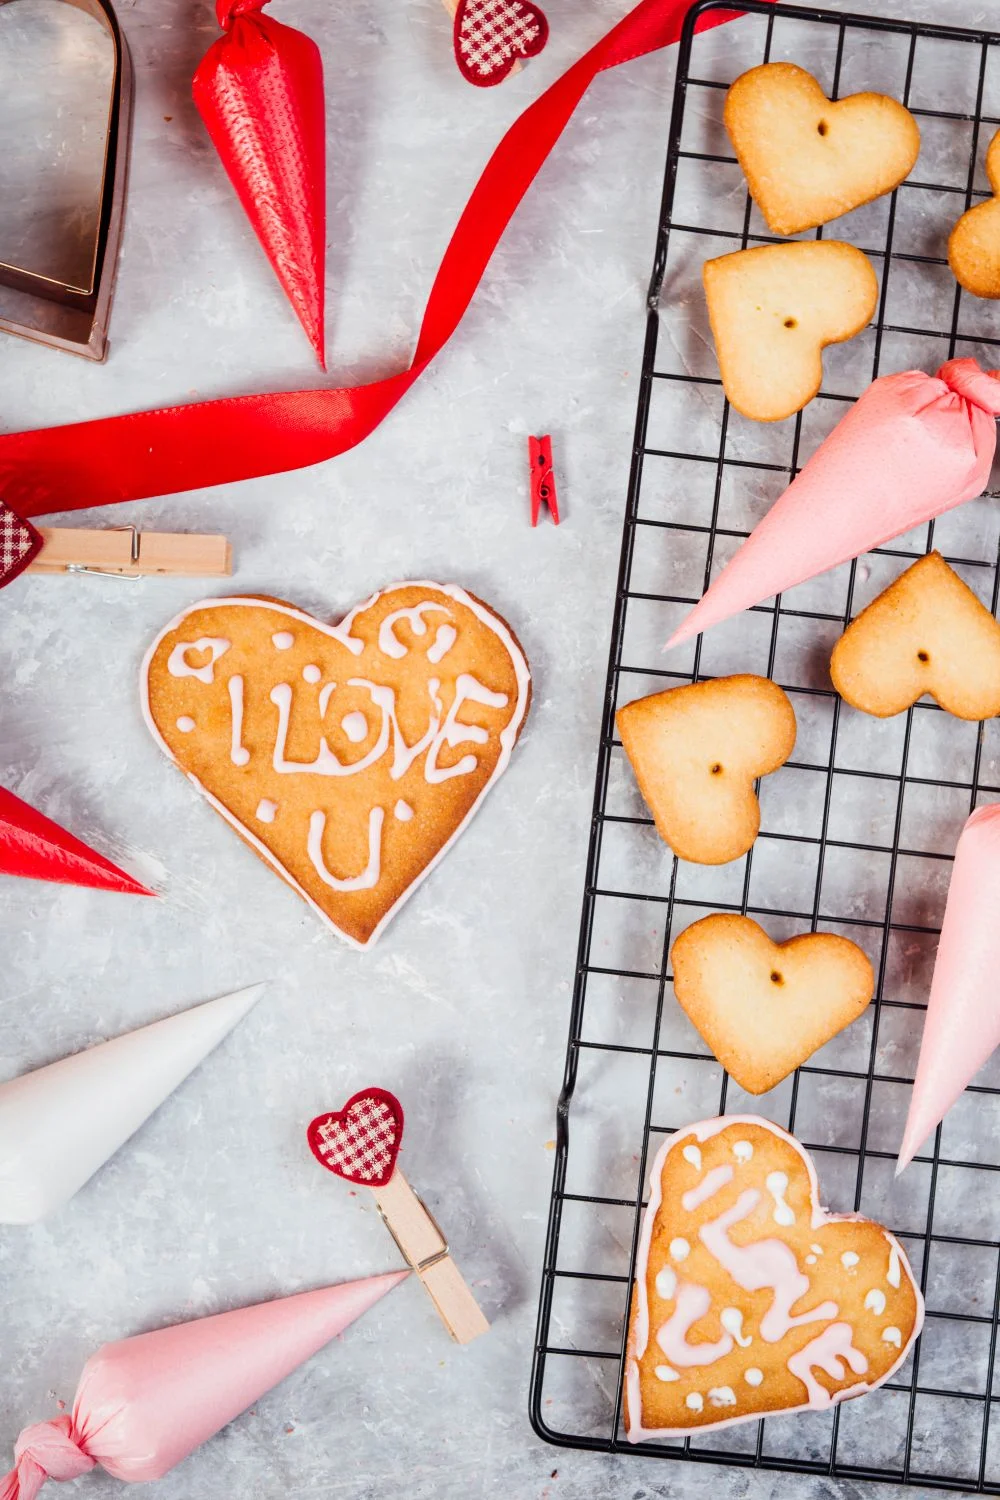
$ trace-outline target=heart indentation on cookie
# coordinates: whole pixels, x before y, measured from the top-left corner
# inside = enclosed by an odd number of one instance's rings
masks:
[[[459,0],[454,19],[454,50],[459,69],[468,81],[479,86],[492,86],[503,81],[519,59],[537,56],[547,43],[548,23],[543,12],[530,0]]]
[[[722,864],[744,855],[757,837],[761,815],[753,781],[780,768],[792,752],[796,734],[795,715],[786,693],[768,678],[740,675],[675,688],[636,701],[617,711],[617,727],[640,788],[662,838],[680,858],[703,864]]]
[[[926,693],[957,718],[980,721],[1000,714],[1000,624],[938,553],[932,552],[909,568],[857,616],[834,647],[830,675],[839,694],[854,707],[878,717],[889,717],[907,709]]]
[[[308,1126],[307,1137],[310,1148],[319,1162],[330,1171],[350,1182],[374,1188],[385,1187],[392,1176],[402,1140],[404,1118],[399,1099],[377,1086],[357,1092],[342,1110],[315,1117]]]
[[[822,381],[822,351],[826,346],[853,338],[870,320],[876,308],[879,284],[869,260],[858,248],[836,241],[811,241],[755,247],[705,261],[703,275],[709,316],[725,393],[732,405],[746,417],[766,422],[782,420],[804,407],[819,391]]]
[[[970,208],[959,218],[949,237],[948,260],[954,275],[961,285],[973,295],[988,299],[1000,299],[1000,130],[992,138],[986,156],[985,169],[993,197]]]
[[[358,946],[366,946],[457,835],[507,765],[530,702],[530,675],[518,643],[502,619],[481,602],[453,585],[403,584],[375,596],[332,627],[284,603],[260,598],[218,599],[195,604],[167,626],[148,651],[143,671],[143,701],[148,722],[162,748],[258,853],[292,885],[336,931]]]
[[[735,80],[727,95],[723,119],[752,194],[773,233],[789,236],[826,223],[896,188],[906,177],[916,161],[920,145],[919,127],[910,112],[894,99],[875,93],[859,93],[835,102],[829,100],[813,76],[794,64],[778,62],[758,66]]]
[[[854,1215],[830,1215],[821,1208],[813,1163],[791,1135],[769,1122],[753,1116],[734,1116],[693,1125],[664,1142],[651,1172],[649,1201],[640,1236],[625,1370],[626,1428],[631,1441],[723,1426],[785,1411],[822,1410],[876,1388],[899,1369],[922,1325],[923,1302],[900,1244],[882,1225]]]
[[[809,933],[777,945],[752,919],[734,914],[715,914],[691,924],[674,942],[671,955],[676,998],[718,1060],[745,1091],[757,1095],[770,1090],[866,1009],[874,991],[874,975],[869,959],[855,943],[834,934]]]

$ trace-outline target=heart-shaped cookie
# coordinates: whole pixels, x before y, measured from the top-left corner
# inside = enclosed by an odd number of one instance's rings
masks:
[[[793,750],[796,734],[795,714],[785,691],[768,679],[751,675],[738,675],[675,688],[637,700],[618,711],[615,724],[661,838],[683,859],[702,864],[722,864],[744,855],[757,837],[761,814],[753,782],[781,767]]]
[[[519,645],[502,619],[480,601],[454,585],[406,582],[375,595],[332,627],[281,601],[250,597],[202,601],[172,620],[147,652],[142,674],[143,711],[159,745],[257,852],[281,874],[335,930],[357,947],[367,947],[468,821],[504,769],[523,725],[530,701],[530,674]]]
[[[737,79],[727,93],[723,120],[754,199],[773,233],[789,236],[826,223],[894,189],[907,177],[918,157],[921,136],[913,115],[895,99],[876,93],[860,93],[832,103],[813,76],[793,63],[775,62],[755,67]]]
[[[1000,299],[1000,130],[991,139],[985,161],[985,169],[993,197],[977,204],[965,212],[956,223],[949,238],[948,259],[954,275],[962,287],[977,297],[989,299]]]
[[[938,553],[932,552],[910,567],[855,618],[835,646],[831,660],[831,679],[843,699],[854,707],[877,717],[891,717],[909,707],[927,693],[946,711],[965,720],[982,720],[1000,714],[1000,624]]]
[[[503,81],[519,59],[533,57],[541,52],[548,40],[548,24],[545,14],[530,0],[460,0],[454,15],[454,48],[457,64],[466,80],[480,87],[493,86]]]
[[[855,943],[834,934],[808,933],[777,944],[749,917],[719,913],[692,923],[674,942],[671,955],[676,998],[718,1060],[742,1088],[752,1094],[766,1093],[865,1010],[875,989],[872,963]]]
[[[922,1325],[924,1304],[899,1241],[881,1225],[855,1215],[830,1215],[820,1208],[816,1173],[809,1157],[791,1134],[754,1116],[733,1116],[695,1124],[668,1139],[656,1157],[637,1256],[625,1372],[625,1422],[629,1440],[690,1433],[756,1419],[773,1412],[820,1411],[878,1387],[900,1367]]]
[[[401,1104],[394,1095],[378,1087],[371,1087],[354,1094],[341,1110],[318,1116],[308,1126],[307,1137],[310,1148],[321,1165],[349,1182],[373,1188],[385,1187],[392,1176],[402,1141],[404,1118]]]
[[[812,241],[755,247],[706,261],[702,268],[707,304],[724,390],[731,404],[744,415],[760,422],[781,421],[806,405],[819,391],[823,377],[822,350],[829,345],[850,339],[866,326],[876,309],[878,282],[868,258],[855,247],[837,241]]]

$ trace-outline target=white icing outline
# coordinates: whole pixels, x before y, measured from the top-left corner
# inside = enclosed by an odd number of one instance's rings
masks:
[[[627,1399],[625,1421],[627,1439],[631,1444],[658,1437],[689,1437],[770,1416],[783,1416],[816,1408],[807,1400],[797,1406],[776,1408],[773,1412],[752,1411],[710,1423],[695,1423],[680,1427],[645,1428],[642,1424],[642,1399],[639,1364],[649,1341],[649,1311],[647,1285],[648,1263],[654,1223],[662,1201],[662,1176],[666,1155],[688,1137],[701,1144],[733,1125],[758,1126],[795,1148],[806,1170],[812,1207],[811,1227],[818,1228],[837,1223],[874,1223],[883,1233],[891,1252],[897,1253],[900,1270],[905,1269],[915,1300],[915,1317],[912,1331],[892,1366],[871,1383],[860,1382],[833,1394],[830,1405],[868,1393],[888,1381],[903,1364],[922,1329],[924,1320],[924,1301],[901,1244],[888,1229],[863,1215],[854,1213],[830,1214],[820,1206],[818,1181],[813,1161],[797,1139],[783,1128],[762,1118],[748,1115],[733,1115],[697,1122],[667,1138],[658,1151],[650,1173],[650,1194],[643,1220],[635,1268],[636,1315],[628,1334],[625,1380]]]
[[[527,712],[531,680],[530,669],[522,651],[505,622],[486,605],[455,584],[440,584],[424,580],[407,580],[381,588],[351,610],[342,620],[333,626],[292,606],[255,596],[226,596],[200,600],[180,612],[158,633],[142,660],[140,680],[140,707],[147,726],[163,753],[177,766],[205,798],[305,901],[325,925],[353,948],[361,952],[373,947],[394,915],[436,867],[478,811],[490,789],[507,768]],[[355,655],[363,653],[365,644],[349,633],[356,618],[374,605],[385,594],[408,588],[434,590],[467,607],[501,642],[513,667],[518,687],[517,699],[511,718],[500,734],[500,754],[493,770],[458,827],[388,909],[365,942],[360,942],[336,924],[257,836],[179,763],[157,727],[149,706],[148,672],[154,656],[164,638],[181,627],[186,618],[200,610],[227,606],[266,608],[332,637]]]

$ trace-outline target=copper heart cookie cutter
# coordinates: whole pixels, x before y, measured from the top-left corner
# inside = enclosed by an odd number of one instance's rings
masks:
[[[0,286],[16,296],[0,294],[0,330],[100,362],[107,352],[107,329],[116,274],[125,207],[133,91],[132,65],[128,49],[110,0],[64,0],[98,21],[111,38],[114,52],[114,69],[109,99],[100,190],[100,204],[92,255],[86,273],[68,280],[0,260]]]

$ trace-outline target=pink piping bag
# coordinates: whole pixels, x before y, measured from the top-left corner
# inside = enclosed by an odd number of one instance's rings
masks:
[[[723,620],[857,556],[982,493],[987,486],[996,446],[996,416],[1000,414],[1000,372],[984,372],[972,358],[947,361],[934,378],[919,370],[878,378],[848,410],[666,644],[669,650]]]
[[[968,819],[958,841],[934,971],[914,1084],[896,1172],[902,1171],[1000,1043],[1000,928],[997,917],[1000,908],[1000,803],[978,808]]]
[[[0,1483],[0,1500],[34,1500],[46,1479],[66,1480],[78,1477],[99,1464],[117,1479],[138,1482],[158,1479],[319,1350],[409,1274],[406,1270],[296,1295],[168,1327],[103,1346],[86,1362],[71,1415],[26,1427],[15,1444],[15,1467]]]

